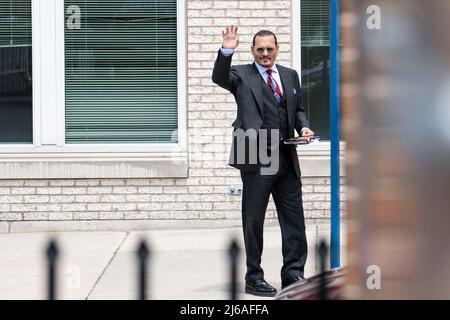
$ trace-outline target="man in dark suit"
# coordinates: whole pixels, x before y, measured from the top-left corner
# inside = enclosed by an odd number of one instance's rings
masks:
[[[237,118],[233,123],[234,131],[230,165],[239,169],[243,183],[242,212],[247,271],[246,276],[246,293],[261,296],[274,296],[278,291],[264,280],[264,273],[261,267],[261,258],[263,247],[263,228],[266,209],[271,193],[276,206],[282,235],[283,266],[281,270],[282,288],[302,279],[307,255],[307,246],[301,192],[301,174],[295,146],[284,144],[284,140],[295,136],[294,129],[302,136],[313,137],[314,133],[309,126],[302,104],[300,84],[297,71],[275,64],[279,49],[276,36],[271,31],[263,30],[254,35],[251,51],[255,59],[254,64],[231,66],[232,56],[239,43],[237,36],[237,26],[229,26],[222,33],[224,39],[213,70],[213,82],[232,93],[237,103]]]

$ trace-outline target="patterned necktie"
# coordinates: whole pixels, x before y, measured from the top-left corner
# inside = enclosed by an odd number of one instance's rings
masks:
[[[281,90],[277,83],[272,77],[272,71],[274,71],[270,69],[266,71],[268,75],[267,82],[268,85],[274,95],[277,102],[280,102],[281,100],[282,95]]]

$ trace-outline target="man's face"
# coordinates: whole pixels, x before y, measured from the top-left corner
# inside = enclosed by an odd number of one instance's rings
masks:
[[[271,68],[274,64],[278,55],[279,50],[275,43],[275,38],[271,35],[269,36],[257,36],[255,40],[255,45],[251,47],[253,56],[254,56],[256,62],[262,66],[266,68]]]

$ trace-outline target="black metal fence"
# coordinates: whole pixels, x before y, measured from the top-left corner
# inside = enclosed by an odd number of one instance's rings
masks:
[[[145,240],[141,240],[138,245],[136,254],[138,270],[138,276],[136,280],[137,288],[137,298],[140,300],[147,300],[150,296],[148,290],[148,277],[149,262],[151,255],[151,251]],[[57,300],[57,288],[56,277],[58,266],[58,260],[60,253],[56,239],[51,239],[46,250],[47,265],[48,269],[47,276],[47,300]],[[228,248],[229,272],[229,300],[239,300],[238,275],[238,270],[239,258],[241,254],[241,250],[236,239],[232,239]],[[325,274],[326,266],[326,258],[328,253],[328,249],[325,241],[321,241],[318,251],[320,262],[320,276],[319,299],[323,300],[327,299],[327,292]]]

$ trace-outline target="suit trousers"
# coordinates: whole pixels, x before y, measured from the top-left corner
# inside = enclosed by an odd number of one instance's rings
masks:
[[[272,194],[275,203],[282,236],[282,243],[283,265],[281,271],[281,279],[286,281],[304,274],[304,267],[307,256],[307,244],[302,199],[301,181],[295,173],[289,148],[293,146],[280,144],[280,164],[278,172],[273,175],[261,175],[259,170],[255,172],[241,171],[241,177],[243,184],[242,209],[242,216],[247,268],[246,279],[251,280],[259,279],[264,277],[264,273],[261,267],[261,258],[263,250],[263,227],[270,194]]]

